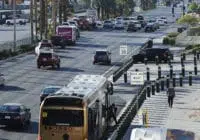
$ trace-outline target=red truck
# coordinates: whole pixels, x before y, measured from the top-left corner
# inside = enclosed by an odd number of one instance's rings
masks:
[[[73,26],[63,25],[59,25],[58,27],[57,25],[56,31],[56,35],[54,36],[52,36],[51,40],[53,45],[57,46],[61,46],[63,48],[67,45],[75,45],[76,43],[76,28]]]

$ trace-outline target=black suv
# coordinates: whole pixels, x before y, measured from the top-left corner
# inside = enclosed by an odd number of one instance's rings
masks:
[[[56,65],[59,70],[60,66],[60,60],[59,56],[56,55],[56,54],[49,52],[41,52],[38,57],[37,60],[37,67],[40,68],[42,66],[52,66],[53,69],[55,67]]]
[[[109,51],[105,50],[97,50],[95,54],[93,64],[101,62],[105,63],[109,65],[111,64],[111,53]]]
[[[171,60],[173,57],[173,56],[169,49],[167,48],[148,48],[146,49],[141,50],[138,54],[134,55],[133,58],[134,62],[144,62],[144,61],[146,57],[147,61],[154,61],[156,60],[156,56],[158,57],[159,61],[160,62],[164,61],[165,63],[168,62],[169,56]]]

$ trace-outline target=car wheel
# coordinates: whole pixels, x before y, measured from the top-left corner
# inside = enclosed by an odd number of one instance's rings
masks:
[[[108,65],[111,65],[111,60],[109,60],[108,63]]]
[[[20,23],[18,24],[23,25],[23,22],[21,21],[18,22]]]
[[[41,66],[38,64],[37,63],[37,67],[39,70]]]
[[[9,22],[7,22],[7,25],[11,25],[11,23]]]
[[[95,65],[95,62],[92,63]]]
[[[54,69],[54,65],[52,65],[52,69]]]
[[[60,69],[60,63],[58,63],[57,66],[58,69]]]

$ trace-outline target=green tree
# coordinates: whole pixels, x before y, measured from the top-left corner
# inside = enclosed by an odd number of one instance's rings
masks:
[[[189,11],[196,11],[198,8],[199,7],[197,3],[195,2],[194,2],[190,4],[188,8]]]
[[[195,17],[191,15],[187,15],[189,14],[183,16],[177,21],[179,25],[180,24],[184,24],[185,23],[190,25],[191,26],[192,26],[198,23],[199,22],[199,18]]]

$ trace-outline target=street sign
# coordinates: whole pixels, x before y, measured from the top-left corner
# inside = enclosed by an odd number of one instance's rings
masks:
[[[130,73],[131,75],[131,85],[143,85],[144,83],[144,73],[142,72],[132,72]]]
[[[120,47],[120,55],[127,55],[127,45],[123,45],[121,46]]]

